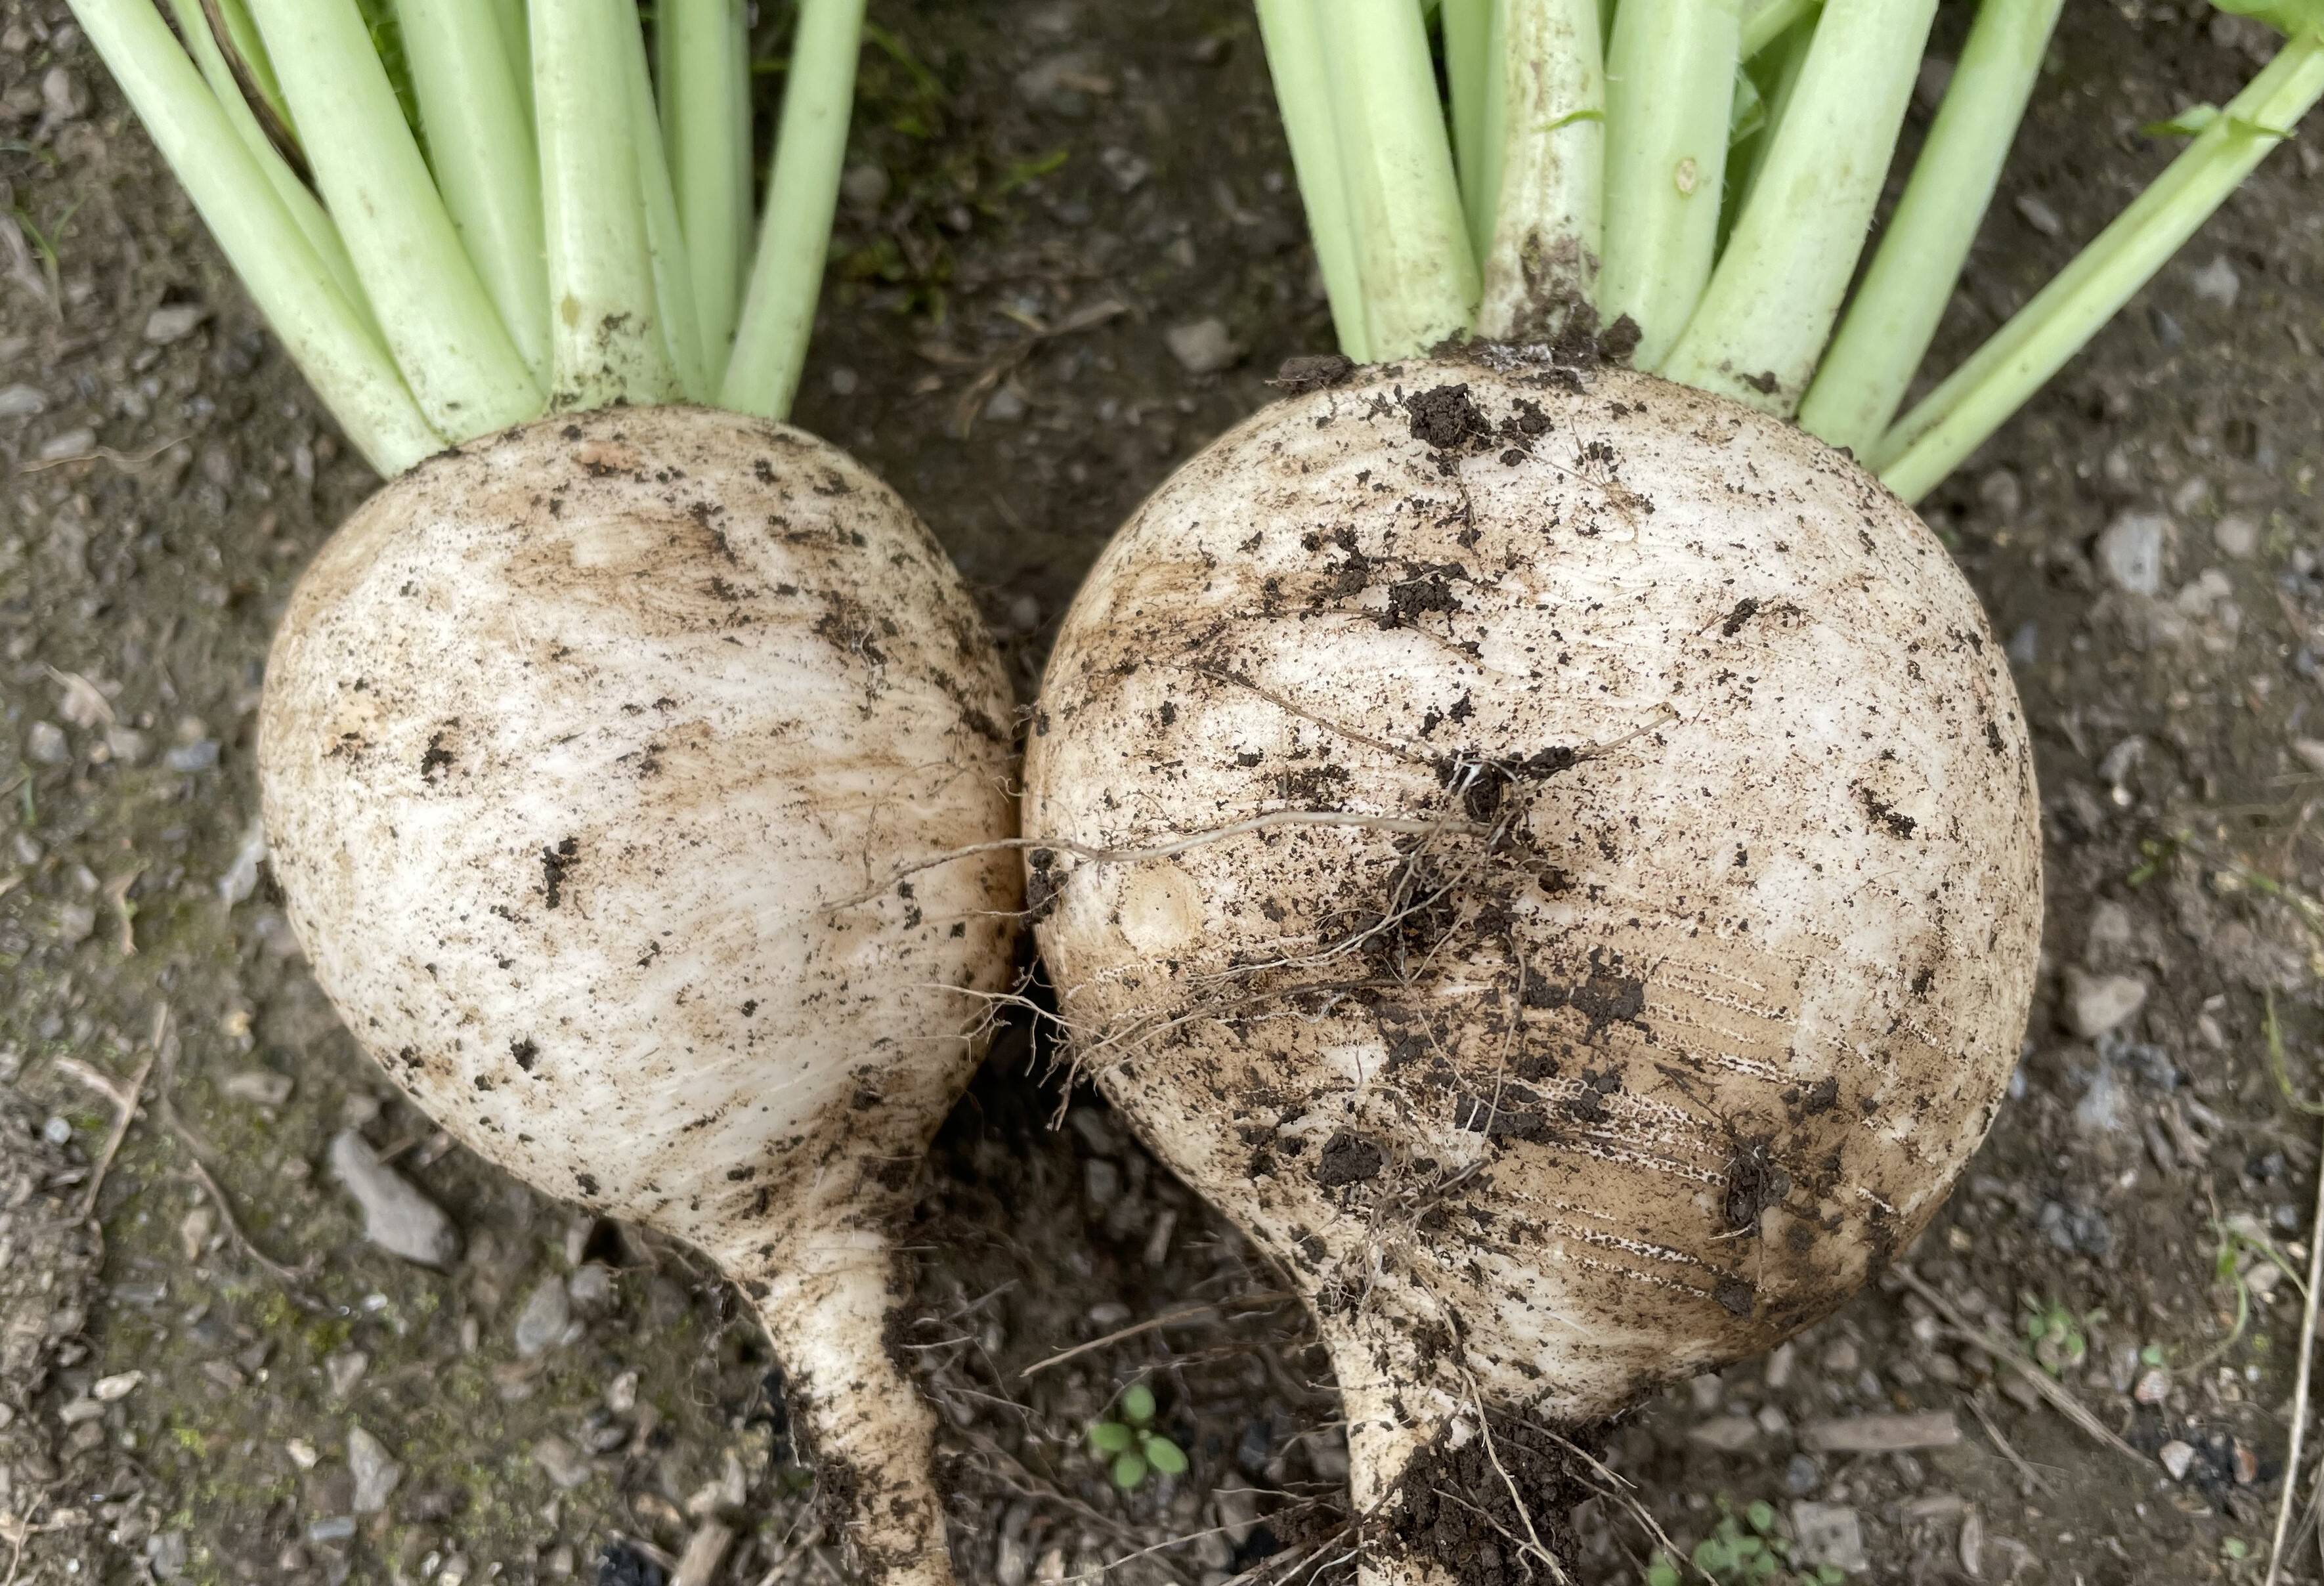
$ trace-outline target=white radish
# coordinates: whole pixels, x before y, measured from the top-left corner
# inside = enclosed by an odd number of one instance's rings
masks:
[[[76,15],[279,336],[386,486],[328,542],[297,589],[270,659],[259,764],[275,867],[315,973],[362,1045],[437,1119],[476,1151],[547,1191],[692,1240],[746,1287],[766,1321],[838,1532],[866,1579],[884,1586],[944,1586],[952,1579],[930,1464],[933,1420],[885,1344],[903,1284],[890,1237],[917,1161],[973,1067],[988,1001],[1014,972],[1010,692],[969,598],[928,533],[893,494],[836,449],[779,423],[800,376],[845,148],[864,0],[800,0],[763,211],[754,216],[750,12],[741,0],[668,0],[652,10],[659,103],[638,9],[614,0],[400,0],[392,15],[346,0],[169,1],[175,33],[152,0],[72,0]]]
[[[988,843],[1010,828],[1010,695],[971,602],[935,541],[895,495],[836,449],[787,426],[703,409],[656,408],[556,418],[470,444],[402,475],[357,512],[300,579],[269,661],[259,757],[272,861],[318,981],[368,1052],[464,1144],[540,1187],[700,1246],[758,1302],[841,1529],[870,1578],[895,1583],[948,1581],[941,1514],[928,1471],[933,1420],[884,1342],[903,1285],[889,1230],[934,1131],[974,1066],[983,1001],[1009,975],[1018,862],[1004,852],[923,869],[872,902],[846,906],[908,861]]]
[[[1921,1230],[1991,1122],[2015,1060],[2037,964],[2040,845],[2032,757],[2004,656],[1941,542],[1843,454],[1742,405],[1623,370],[1575,371],[1507,355],[1386,366],[1275,405],[1204,450],[1147,503],[1102,558],[1063,624],[1028,753],[1026,820],[1038,940],[1085,1067],[1157,1152],[1283,1265],[1316,1314],[1348,1406],[1353,1493],[1374,1581],[1496,1580],[1483,1556],[1553,1570],[1570,1463],[1538,1429],[1573,1434],[1665,1382],[1760,1351],[1833,1309]]]

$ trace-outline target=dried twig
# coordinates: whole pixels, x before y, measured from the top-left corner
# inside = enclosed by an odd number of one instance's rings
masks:
[[[2265,1586],[2277,1586],[2299,1476],[2310,1388],[2319,1305],[2319,1282],[2324,1282],[2324,1164],[2320,1162],[2315,1206],[2310,1229],[2310,1250],[2307,1281],[2304,1292],[2301,1331],[2284,1480],[2271,1545]]]
[[[85,1222],[94,1216],[101,1188],[125,1138],[126,1133],[142,1102],[146,1083],[156,1063],[162,1021],[157,1018],[154,1046],[127,1086],[120,1086],[95,1068],[70,1058],[59,1059],[58,1069],[106,1097],[113,1103],[115,1115],[83,1194],[77,1219]]]
[[[2030,1487],[2047,1493],[2053,1493],[2055,1489],[2006,1439],[1978,1397],[1973,1395],[1965,1401],[1970,1412],[1988,1438]]]
[[[1021,1380],[1067,1360],[1140,1334],[1171,1325],[1219,1315],[1229,1305],[1254,1310],[1279,1305],[1296,1297],[1288,1291],[1277,1290],[1218,1302],[1191,1305],[1137,1323],[1065,1350],[1029,1366],[1019,1373]]]
[[[208,1197],[228,1237],[245,1258],[275,1279],[297,1305],[313,1314],[322,1314],[327,1308],[305,1291],[306,1274],[279,1262],[261,1250],[244,1231],[225,1191],[205,1163],[192,1134],[177,1114],[172,1096],[179,1045],[168,1029],[169,1011],[166,1004],[156,1018],[154,1042],[160,1060],[160,1076],[154,1089],[155,1102],[163,1123],[185,1152],[190,1173]]]
[[[2018,1374],[2036,1394],[2091,1438],[2145,1468],[2154,1464],[2098,1420],[2080,1400],[2040,1367],[2024,1360],[2009,1342],[1969,1320],[1908,1267],[1899,1264],[1890,1268],[1890,1275],[1931,1305],[1959,1339],[1972,1344]]]

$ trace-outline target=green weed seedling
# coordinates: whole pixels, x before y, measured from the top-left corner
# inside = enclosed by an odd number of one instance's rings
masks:
[[[1113,1416],[1094,1423],[1087,1433],[1093,1453],[1110,1463],[1110,1475],[1117,1487],[1126,1491],[1137,1489],[1153,1471],[1175,1477],[1189,1469],[1186,1455],[1173,1441],[1150,1428],[1157,1409],[1153,1393],[1142,1380],[1125,1388],[1115,1404]]]
[[[1723,1494],[1717,1500],[1721,1514],[1715,1529],[1694,1546],[1690,1560],[1698,1579],[1706,1579],[1721,1586],[1841,1586],[1846,1572],[1828,1563],[1807,1567],[1793,1563],[1793,1542],[1780,1533],[1775,1506],[1761,1499],[1738,1508]],[[1689,1577],[1667,1554],[1657,1554],[1645,1572],[1644,1586],[1681,1586]]]

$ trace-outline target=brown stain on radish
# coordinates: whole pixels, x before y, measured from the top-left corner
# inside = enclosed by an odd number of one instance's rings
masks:
[[[1623,371],[1583,375],[1512,359],[1391,366],[1278,403],[1213,445],[1148,502],[1103,556],[1060,633],[1028,758],[1028,835],[1057,839],[1038,936],[1087,1067],[1153,1147],[1283,1261],[1322,1319],[1355,1415],[1434,1425],[1465,1392],[1572,1422],[1612,1413],[1650,1386],[1760,1351],[1829,1311],[1920,1231],[1989,1121],[2023,1030],[2039,927],[2039,844],[2030,759],[2011,681],[1980,611],[1933,536],[1849,461],[1758,413]],[[1198,844],[1163,862],[1085,862],[1063,845],[1130,850],[1303,809],[1394,817],[1404,830],[1286,825]],[[1323,1166],[1333,1140],[1379,1141],[1379,1169],[1357,1177]]]

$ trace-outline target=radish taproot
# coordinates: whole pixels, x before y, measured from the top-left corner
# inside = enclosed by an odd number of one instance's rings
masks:
[[[995,651],[955,571],[901,500],[834,447],[777,421],[795,387],[830,222],[861,24],[861,0],[807,0],[794,50],[762,238],[752,261],[747,38],[739,0],[664,0],[658,26],[664,94],[658,115],[636,11],[624,0],[535,0],[530,6],[401,0],[400,50],[384,51],[354,0],[174,0],[181,42],[147,0],[74,0],[83,23],[294,357],[387,483],[322,549],[290,598],[266,671],[257,757],[272,862],[317,978],[364,1047],[437,1120],[477,1152],[554,1194],[683,1237],[709,1253],[758,1302],[839,1532],[867,1580],[936,1586],[952,1579],[930,1461],[934,1420],[885,1343],[903,1281],[890,1234],[918,1160],[976,1062],[984,1002],[1013,973],[1012,701]],[[927,857],[910,882],[863,897],[897,862]],[[286,136],[314,172],[319,202],[277,143]]]
[[[1565,1504],[1594,1479],[1582,1434],[1662,1383],[1759,1352],[1834,1308],[1919,1232],[1987,1130],[2014,1065],[2038,966],[2041,847],[2031,752],[2006,659],[1942,545],[1904,504],[1958,463],[2112,313],[2324,89],[2324,25],[2311,19],[2144,198],[1950,381],[1895,418],[1987,202],[2057,14],[2057,0],[1986,0],[1880,250],[1849,298],[1934,8],[1931,3],[1624,0],[1601,43],[1597,0],[1446,0],[1436,8],[1450,106],[1440,104],[1425,8],[1382,1],[1259,0],[1260,21],[1343,356],[1286,369],[1297,392],[1213,443],[1149,499],[1099,559],[1061,628],[1027,751],[1028,896],[1078,1060],[1154,1148],[1286,1267],[1314,1313],[1342,1385],[1367,1579],[1385,1582],[1566,1578]]]

